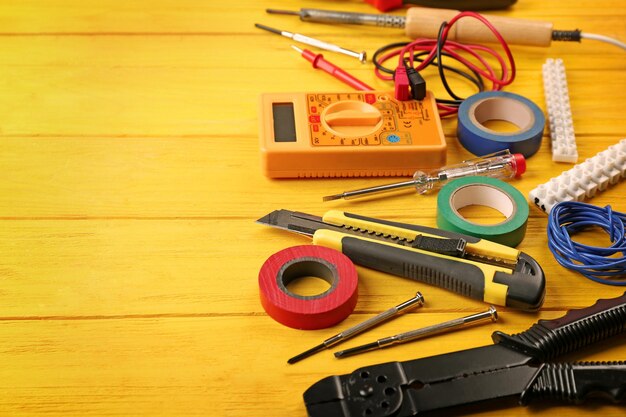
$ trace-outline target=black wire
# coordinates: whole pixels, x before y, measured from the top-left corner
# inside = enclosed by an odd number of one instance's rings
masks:
[[[385,45],[376,50],[372,58],[373,63],[379,71],[389,74],[394,74],[394,70],[385,67],[378,62],[379,55],[391,49],[403,47],[409,44],[409,42],[396,42],[398,43],[393,43]]]
[[[435,65],[446,70],[457,74],[465,78],[476,86],[479,91],[484,91],[485,89],[483,81],[478,72],[470,68],[467,68],[473,73],[474,77],[469,73],[454,67],[443,64],[439,65],[439,59],[436,61],[432,59],[430,65]],[[452,105],[459,105],[465,99],[459,98],[453,100],[443,99],[437,99],[437,103]],[[421,63],[425,60],[420,59],[421,56],[430,54],[426,51],[422,51],[414,54],[413,59]],[[442,51],[441,55],[457,60],[453,56],[446,52]]]
[[[453,99],[448,99],[436,98],[437,103],[458,107],[464,99],[456,94],[452,90],[446,78],[445,71],[449,71],[461,76],[468,80],[476,86],[479,92],[485,91],[483,79],[477,71],[464,64],[456,58],[443,50],[443,46],[446,40],[442,35],[447,22],[444,22],[440,27],[436,44],[436,60],[434,56],[428,61],[427,66],[433,65],[437,67],[439,75],[443,85],[447,92]],[[372,60],[377,69],[381,72],[393,75],[395,71],[382,65],[378,60],[380,55],[392,49],[403,47],[411,42],[398,42],[382,46],[374,54]],[[470,71],[464,71],[460,69],[443,64],[442,59],[443,55],[462,64]],[[430,53],[428,51],[414,52],[413,59],[421,63],[425,62],[421,57]],[[407,58],[403,61],[407,66]]]
[[[455,94],[452,90],[447,81],[443,67],[441,59],[442,59],[442,51],[443,45],[447,39],[443,37],[444,30],[448,23],[444,21],[440,26],[437,38],[436,47],[437,65],[440,78],[443,85],[446,90],[451,97],[456,100],[460,102],[464,100],[463,98]]]
[[[484,83],[478,72],[470,68],[467,68],[472,72],[474,76],[464,71],[457,68],[442,64],[442,65],[445,70],[453,72],[465,78],[474,84],[480,91],[484,91]],[[376,60],[379,54],[395,47],[397,47],[406,45],[406,43],[398,43],[396,44],[391,44],[381,48],[377,51],[375,53],[373,57],[373,62],[379,71],[393,75],[395,70],[385,67]],[[414,52],[413,59],[421,63],[424,61],[421,57],[430,53],[428,51]],[[457,60],[456,58],[443,50],[441,55]],[[433,59],[430,65],[438,65],[438,62]]]

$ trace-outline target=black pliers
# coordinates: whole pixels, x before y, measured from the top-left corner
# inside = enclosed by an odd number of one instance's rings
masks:
[[[583,309],[570,311],[563,317],[551,320],[541,320],[523,333],[512,335],[496,332],[491,336],[495,344],[472,349],[404,362],[393,362],[363,367],[348,375],[327,377],[314,384],[303,394],[309,417],[380,417],[384,416],[407,417],[458,406],[493,400],[513,399],[523,404],[535,398],[555,398],[578,404],[591,395],[603,396],[615,402],[623,401],[626,390],[626,361],[606,362],[550,363],[554,358],[626,331],[626,293],[618,298],[598,301],[592,306]]]

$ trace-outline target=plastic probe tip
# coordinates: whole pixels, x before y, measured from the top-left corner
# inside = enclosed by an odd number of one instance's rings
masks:
[[[516,153],[513,156],[515,160],[516,165],[516,171],[515,175],[518,177],[522,175],[522,174],[526,172],[526,163],[525,158],[522,154]]]

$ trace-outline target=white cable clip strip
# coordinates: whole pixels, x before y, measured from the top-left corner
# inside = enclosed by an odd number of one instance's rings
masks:
[[[573,125],[568,88],[564,65],[562,59],[553,59],[549,58],[542,66],[544,93],[546,101],[549,123],[551,140],[552,160],[558,162],[577,163],[578,156]]]
[[[599,191],[604,191],[609,185],[613,185],[626,178],[626,138],[570,169],[563,172],[558,176],[539,186],[529,192],[529,199],[544,212],[549,213],[555,204],[565,201],[583,201],[594,196]]]

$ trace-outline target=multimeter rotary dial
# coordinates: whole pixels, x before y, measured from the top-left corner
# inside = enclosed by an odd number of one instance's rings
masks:
[[[381,127],[383,123],[383,116],[377,108],[367,103],[360,101],[340,101],[330,105],[321,113],[321,121],[323,128],[335,135],[348,138],[353,137],[359,137],[371,135],[378,131]]]

